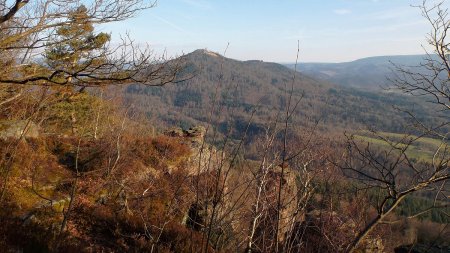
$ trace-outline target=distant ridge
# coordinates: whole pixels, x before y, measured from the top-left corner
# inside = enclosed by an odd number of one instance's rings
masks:
[[[394,64],[408,68],[419,65],[423,62],[426,55],[394,55],[390,56],[377,56],[364,58],[348,62],[338,63],[299,63],[296,69],[300,72],[310,76],[346,87],[363,88],[373,90],[377,90],[382,87],[391,85],[388,78],[392,76]],[[293,69],[296,64],[284,64]],[[418,71],[425,71],[422,67],[415,70]]]
[[[238,133],[244,131],[249,114],[255,110],[248,136],[254,136],[264,131],[264,125],[285,107],[287,96],[295,75],[295,80],[293,94],[294,101],[301,100],[296,111],[295,122],[296,126],[303,126],[309,123],[319,121],[319,129],[334,131],[345,129],[356,129],[367,126],[391,132],[396,132],[401,130],[405,121],[404,115],[393,109],[392,105],[414,107],[417,113],[431,122],[437,119],[433,115],[425,114],[425,103],[414,105],[417,100],[397,94],[380,92],[373,92],[366,89],[357,89],[339,86],[319,79],[316,75],[296,72],[286,66],[276,63],[256,60],[242,61],[231,59],[223,56],[218,53],[200,49],[182,56],[186,66],[180,76],[189,75],[194,77],[184,82],[173,85],[167,85],[163,87],[148,87],[136,85],[128,86],[124,96],[155,122],[172,126],[177,125],[187,129],[191,126],[207,123],[213,106],[221,105],[224,109],[217,116],[218,128],[224,131],[232,124],[232,128]]]
[[[345,64],[361,62],[377,62],[384,63],[387,61],[392,60],[400,62],[410,61],[413,62],[417,62],[418,59],[422,59],[428,55],[422,54],[416,54],[414,55],[385,55],[375,56],[365,57],[349,61],[337,62],[301,62],[298,64]],[[295,65],[292,63],[284,63],[284,65]]]

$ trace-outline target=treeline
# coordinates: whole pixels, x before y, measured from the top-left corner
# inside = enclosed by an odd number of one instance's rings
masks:
[[[222,112],[224,121],[229,118],[246,117],[254,110],[255,112],[252,123],[256,127],[265,123],[270,116],[284,109],[287,105],[286,96],[287,89],[292,83],[292,77],[297,75],[293,91],[294,99],[302,99],[297,107],[295,120],[298,125],[305,126],[310,122],[319,122],[319,127],[326,132],[342,132],[348,129],[364,129],[369,127],[381,131],[401,133],[407,125],[414,123],[405,111],[409,108],[414,108],[414,113],[420,122],[427,122],[431,125],[440,125],[448,118],[448,112],[433,111],[422,99],[414,99],[398,93],[386,93],[345,88],[318,81],[294,72],[281,65],[256,61],[240,62],[220,56],[214,56],[203,50],[198,50],[183,57],[190,71],[183,71],[185,76],[193,76],[193,78],[173,86],[155,89],[151,87],[133,85],[126,88],[125,95],[137,105],[143,112],[151,110],[156,119],[172,123],[180,122],[184,125],[203,123],[208,123],[208,119],[204,117],[208,107],[213,103],[221,103],[227,110]],[[449,131],[448,125],[442,128]],[[178,113],[169,115],[168,111]]]

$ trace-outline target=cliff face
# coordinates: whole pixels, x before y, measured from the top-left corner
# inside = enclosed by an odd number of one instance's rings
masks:
[[[277,236],[279,247],[287,251],[318,252],[345,252],[346,246],[354,237],[358,229],[357,224],[344,215],[319,209],[307,210],[313,192],[309,176],[287,165],[270,165],[262,172],[260,163],[249,165],[242,164],[233,167],[233,154],[219,151],[205,143],[204,138],[205,134],[190,134],[191,132],[204,133],[195,129],[187,130],[177,130],[185,143],[189,143],[192,150],[188,172],[197,184],[196,192],[197,200],[192,202],[183,224],[192,229],[206,233],[211,230],[212,237],[219,236],[227,237],[228,243],[236,243],[235,247],[243,251],[247,250],[242,245],[238,246],[237,242],[248,242],[251,235],[252,245],[257,245],[258,249],[252,248],[252,252],[270,252],[275,250],[275,243],[266,244]],[[366,239],[362,242],[358,252],[371,253],[382,253],[385,249],[381,238],[375,235]],[[211,238],[212,243],[221,243]],[[258,196],[259,189],[263,195]]]
[[[191,176],[200,175],[209,171],[213,170],[221,161],[220,155],[216,148],[212,146],[205,142],[205,137],[207,129],[202,126],[197,126],[186,130],[181,128],[173,128],[165,132],[164,134],[171,137],[176,138],[180,142],[186,145],[190,148],[190,155],[188,158],[188,165],[185,171]]]
[[[263,187],[264,196],[257,199],[258,190],[255,176],[258,168],[254,166],[233,165],[234,154],[218,150],[204,141],[206,129],[202,127],[195,127],[187,130],[177,128],[169,130],[165,134],[175,138],[189,146],[191,150],[191,154],[188,159],[186,171],[193,181],[193,192],[195,196],[192,200],[189,210],[183,220],[183,224],[194,230],[209,233],[215,236],[228,230],[230,243],[246,241],[249,234],[254,230],[254,243],[264,244],[263,240],[273,240],[275,227],[279,226],[278,239],[283,244],[296,225],[304,219],[301,213],[303,203],[300,199],[297,184],[298,173],[286,166],[283,170],[280,166],[274,166],[267,170],[262,187]],[[254,210],[257,202],[264,207],[258,210]],[[258,217],[254,228],[252,228],[252,222],[256,216]],[[265,249],[269,251],[273,249],[273,245]],[[278,225],[276,224],[277,216],[280,221]],[[278,193],[281,185],[281,194]],[[277,202],[280,195],[281,201]],[[277,213],[280,208],[279,217]]]

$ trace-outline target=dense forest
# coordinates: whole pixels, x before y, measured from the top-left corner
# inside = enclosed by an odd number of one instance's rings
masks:
[[[202,49],[175,58],[156,57],[150,48],[137,45],[132,38],[124,37],[121,43],[111,43],[113,34],[98,32],[98,26],[128,19],[156,5],[138,0],[74,1],[70,0],[26,1],[3,1],[0,13],[0,220],[0,252],[354,252],[450,252],[450,246],[450,163],[450,100],[449,17],[441,2],[425,2],[419,7],[431,30],[428,40],[434,51],[422,58],[415,68],[396,64],[389,76],[389,88],[384,90],[366,88],[382,74],[353,76],[337,66],[301,70],[302,64],[284,65],[260,61],[239,61]],[[331,79],[318,75],[323,68],[334,68],[339,78]]]

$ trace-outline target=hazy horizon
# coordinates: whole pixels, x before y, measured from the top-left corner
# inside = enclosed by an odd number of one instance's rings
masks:
[[[422,17],[419,9],[411,6],[422,2],[418,0],[409,1],[405,0],[392,1],[384,0],[338,0],[310,1],[303,0],[278,2],[266,0],[256,2],[189,0],[160,0],[155,7],[130,20],[102,27],[103,31],[113,32],[113,41],[119,39],[117,33],[123,34],[127,32],[139,43],[148,44],[158,53],[166,52],[170,56],[188,53],[197,49],[207,49],[237,60],[259,60],[284,63],[295,62],[298,42],[300,43],[299,62],[347,62],[362,58],[390,55],[416,55],[424,53],[422,45],[426,44],[425,37],[430,28],[426,20]]]
[[[398,54],[388,55],[376,55],[353,59],[346,61],[335,61],[337,62],[329,61],[330,62],[322,61],[304,61],[301,59],[299,59],[298,63],[305,64],[303,63],[310,64],[336,64],[347,63],[365,59],[376,58],[380,58],[387,57],[385,58],[394,57],[417,57],[426,56],[425,52],[421,54],[420,53],[418,54],[406,54],[402,55]],[[206,50],[210,52],[219,54],[227,58],[240,61],[258,61],[271,62],[281,64],[295,64],[295,60],[293,61],[280,62],[272,61],[265,61],[261,59],[238,59],[231,57],[227,55],[222,55],[222,53],[207,49],[199,48],[189,52],[185,52],[185,54],[193,53],[194,52],[198,50]]]

